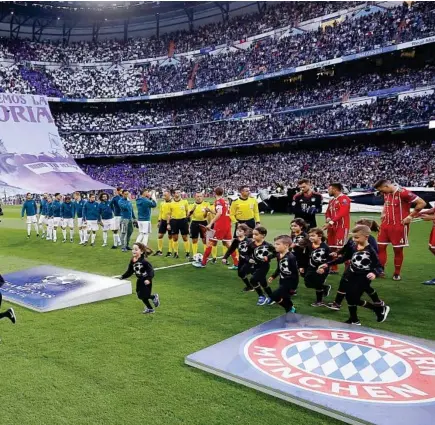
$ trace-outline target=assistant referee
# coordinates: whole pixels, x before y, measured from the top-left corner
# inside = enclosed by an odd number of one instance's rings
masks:
[[[256,199],[250,196],[250,188],[247,186],[242,186],[239,190],[240,194],[239,198],[233,201],[230,208],[230,215],[232,222],[236,224],[234,234],[234,238],[237,227],[237,225],[243,223],[247,225],[252,229],[254,229],[256,225],[260,225],[260,220],[258,203]]]

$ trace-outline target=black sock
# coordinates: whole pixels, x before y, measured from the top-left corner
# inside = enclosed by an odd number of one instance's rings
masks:
[[[347,294],[343,293],[337,292],[335,299],[335,303],[339,305],[341,305],[346,295]]]
[[[361,300],[359,303],[359,306],[372,310],[375,310],[375,306],[371,303],[366,301]]]
[[[272,291],[270,287],[268,286],[264,288],[264,290],[268,296],[270,298],[272,295]]]
[[[323,289],[321,290],[316,290],[316,302],[318,302],[318,303],[323,301]]]
[[[358,320],[357,311],[357,306],[348,306],[349,312],[350,314],[350,318],[352,322],[356,322],[360,320]]]
[[[142,301],[144,302],[144,303],[148,309],[153,309],[153,308],[150,303],[149,300],[150,299],[146,299]]]
[[[9,318],[10,316],[9,312],[7,311],[5,312],[0,313],[0,319],[5,318]]]
[[[252,286],[249,281],[249,279],[245,277],[246,278],[242,278],[242,279],[245,284],[247,288],[252,288]]]
[[[291,311],[293,304],[290,298],[283,298],[280,304],[285,310],[287,312]]]
[[[375,304],[380,304],[381,302],[381,301],[376,291],[374,289],[373,292],[369,293],[367,293],[368,295]]]
[[[259,296],[263,296],[264,295],[260,285],[258,283],[258,286],[253,288],[255,289],[255,290]]]

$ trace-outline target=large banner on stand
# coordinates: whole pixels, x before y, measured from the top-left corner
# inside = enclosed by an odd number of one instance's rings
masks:
[[[84,173],[69,154],[65,150],[50,110],[47,98],[43,96],[0,93],[0,187],[3,195],[13,195],[19,192],[43,193],[50,192],[70,193],[76,190],[85,191],[105,189],[112,189],[108,185],[95,181]]]

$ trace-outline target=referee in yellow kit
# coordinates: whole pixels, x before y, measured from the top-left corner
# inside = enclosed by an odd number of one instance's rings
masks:
[[[260,220],[258,203],[256,199],[250,196],[250,188],[247,186],[242,186],[239,190],[240,194],[239,198],[233,201],[230,208],[230,216],[233,223],[236,223],[236,228],[237,230],[237,225],[243,223],[254,229],[256,225],[260,225]],[[235,238],[235,231],[234,236]]]

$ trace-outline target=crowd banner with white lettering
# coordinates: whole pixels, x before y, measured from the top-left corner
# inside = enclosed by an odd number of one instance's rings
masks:
[[[70,193],[77,190],[85,191],[103,189],[111,189],[110,186],[97,182],[84,173],[69,154],[65,150],[50,110],[47,98],[43,96],[0,93],[0,186],[2,193],[7,195],[12,194],[29,192],[34,193],[53,192]]]

